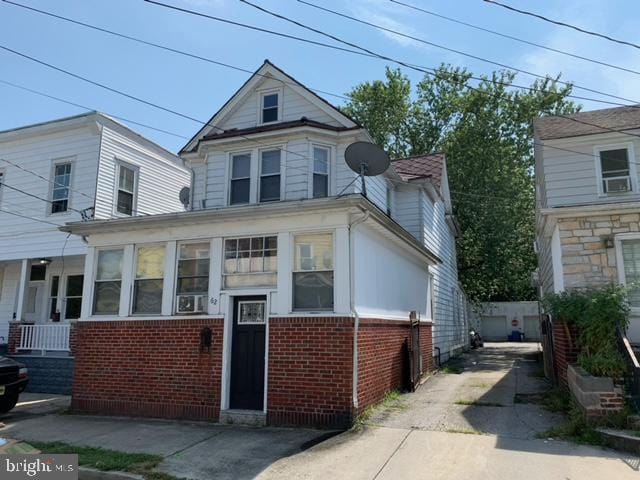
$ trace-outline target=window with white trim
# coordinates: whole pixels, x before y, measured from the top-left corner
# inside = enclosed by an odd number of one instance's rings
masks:
[[[230,190],[229,201],[229,205],[249,203],[250,199],[251,167],[251,153],[244,153],[232,155],[231,160]]]
[[[50,293],[49,308],[49,319],[53,321],[59,321],[60,319],[59,315],[57,315],[59,312],[58,298],[59,296],[59,283],[60,277],[57,275],[51,277]]]
[[[2,188],[4,183],[5,176],[5,172],[2,170],[0,170],[0,202],[2,199],[2,194],[4,189]]]
[[[277,286],[277,236],[262,236],[257,237],[230,238],[225,240],[224,254],[223,283],[224,288],[263,287]]]
[[[135,210],[136,196],[137,169],[131,166],[122,163],[118,163],[117,187],[116,198],[116,211],[118,214],[131,216]]]
[[[136,249],[136,264],[133,293],[132,310],[132,314],[160,314],[162,307],[162,301],[165,259],[165,251],[166,249],[164,245],[155,245],[151,246],[141,246]]]
[[[629,289],[629,303],[631,307],[640,308],[640,238],[620,241],[624,273],[624,281]]]
[[[59,163],[54,165],[52,188],[51,214],[67,212],[69,206],[69,193],[70,189],[72,164],[68,162],[64,163]]]
[[[261,124],[276,122],[279,120],[279,93],[275,92],[271,93],[265,93],[261,95]]]
[[[629,152],[627,148],[617,148],[615,149],[599,150],[599,157],[602,186],[602,192],[605,194],[612,194],[630,192],[633,188],[631,179],[629,159]]]
[[[294,241],[293,296],[293,309],[310,311],[319,310],[333,310],[334,305],[333,234],[318,234],[296,235]]]
[[[329,174],[330,152],[329,148],[314,146],[313,151],[313,198],[318,198],[327,197],[329,193]]]
[[[260,152],[260,173],[259,196],[259,201],[261,202],[280,201],[281,176],[280,174],[281,162],[281,149],[265,150]]]
[[[176,309],[179,313],[199,311],[198,304],[198,299],[208,296],[209,284],[210,252],[210,245],[208,241],[205,243],[188,243],[180,244],[178,248],[177,281],[176,288],[177,302]],[[204,308],[205,302],[200,302]]]
[[[123,256],[123,249],[98,250],[96,274],[94,286],[93,313],[97,315],[114,314],[119,314],[120,297],[122,278]]]

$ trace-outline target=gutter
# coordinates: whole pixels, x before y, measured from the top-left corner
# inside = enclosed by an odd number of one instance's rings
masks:
[[[356,227],[366,221],[370,216],[370,212],[366,210],[361,217],[349,224],[349,267],[350,297],[350,307],[351,313],[354,318],[353,358],[353,366],[352,405],[357,411],[358,405],[358,342],[359,322],[360,318],[355,306],[355,286],[354,263],[354,247],[353,232]]]

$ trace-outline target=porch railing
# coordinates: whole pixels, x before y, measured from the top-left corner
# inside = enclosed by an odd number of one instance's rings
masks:
[[[624,379],[629,399],[637,411],[640,411],[640,364],[630,343],[625,333],[618,327],[618,346],[621,353],[627,366],[627,372]]]
[[[69,345],[70,329],[70,324],[50,324],[46,325],[20,325],[21,332],[18,350],[40,350],[44,353],[46,351],[70,351]]]

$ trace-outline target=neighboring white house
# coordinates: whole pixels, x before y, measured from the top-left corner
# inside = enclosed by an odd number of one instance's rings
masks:
[[[135,414],[216,418],[240,409],[270,416],[269,423],[335,424],[402,384],[401,375],[411,310],[422,319],[425,371],[432,363],[431,322],[435,322],[435,344],[443,360],[465,344],[467,336],[466,303],[457,280],[455,249],[456,223],[452,215],[444,155],[430,155],[394,161],[384,174],[366,179],[368,198],[360,196],[360,182],[344,160],[345,148],[356,141],[373,141],[365,128],[267,61],[184,147],[180,154],[194,172],[192,211],[131,219],[96,220],[68,224],[63,230],[87,238],[88,256],[79,329],[84,332],[79,353],[76,368],[82,381],[74,385],[74,409],[100,411],[111,408]],[[160,407],[161,391],[183,381],[172,377],[170,361],[194,365],[192,383],[208,388]],[[126,338],[129,334],[153,338],[153,345],[144,351],[145,364],[164,370],[161,380],[144,368],[136,372],[137,343]],[[134,377],[152,387],[128,397]],[[131,378],[104,377],[104,371],[119,375],[117,365],[127,365]]]
[[[84,114],[0,132],[0,343],[7,343],[9,321],[16,320],[38,324],[61,325],[79,317],[83,291],[84,260],[87,249],[84,239],[58,231],[58,226],[70,222],[93,218],[98,219],[137,216],[185,210],[179,199],[179,190],[190,185],[191,173],[180,158],[116,121],[100,113],[91,112]],[[68,335],[57,336],[55,347],[65,347],[68,343]],[[43,342],[47,340],[44,335],[38,338]]]
[[[640,110],[634,106],[583,112],[571,116],[576,120],[551,116],[538,119],[534,122],[536,142],[537,243],[539,263],[539,279],[542,293],[557,292],[575,288],[596,287],[618,282],[630,285],[640,281],[640,184],[637,165],[640,160]],[[640,290],[635,286],[630,297],[632,312],[631,325],[628,333],[631,342],[640,343]]]

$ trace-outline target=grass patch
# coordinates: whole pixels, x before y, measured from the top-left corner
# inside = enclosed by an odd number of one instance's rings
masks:
[[[146,480],[176,480],[176,477],[152,470],[159,465],[163,458],[158,455],[135,453],[128,453],[94,447],[81,446],[77,446],[59,442],[27,442],[31,445],[44,453],[57,454],[78,454],[79,465],[103,471],[121,471],[143,475]]]
[[[462,373],[463,369],[460,363],[458,362],[453,361],[449,361],[442,365],[440,369],[439,370],[440,373],[447,374],[458,374]]]
[[[569,391],[561,387],[556,387],[549,390],[542,395],[541,404],[545,409],[551,412],[569,414],[572,410],[573,404]]]
[[[482,435],[482,432],[472,429],[460,428],[462,429],[451,428],[453,429],[448,429],[447,428],[446,433],[456,433],[460,434],[477,435]]]
[[[497,407],[504,407],[504,405],[496,402],[489,402],[478,400],[471,400],[463,399],[455,402],[455,404],[460,405],[474,406]]]
[[[395,390],[386,393],[383,399],[379,402],[366,408],[355,420],[352,427],[352,430],[358,431],[363,429],[369,422],[374,413],[380,411],[401,410],[407,407],[401,394],[399,391]]]

